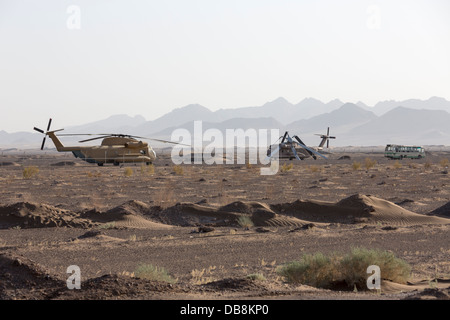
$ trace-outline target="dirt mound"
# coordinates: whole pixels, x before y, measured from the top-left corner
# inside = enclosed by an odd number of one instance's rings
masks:
[[[404,300],[450,300],[450,287],[449,287],[445,289],[433,288],[427,288],[422,291],[411,296],[409,296]]]
[[[111,224],[115,227],[122,228],[120,227],[131,228],[154,228],[158,229],[165,228],[169,228],[172,226],[151,220],[151,207],[147,204],[143,202],[134,200],[131,200],[121,205],[108,210],[105,212],[100,212],[96,210],[91,210],[83,212],[83,217],[86,217],[94,222],[103,224],[107,223]]]
[[[450,202],[449,202],[444,205],[436,209],[429,213],[429,215],[433,215],[440,216],[448,218],[450,218]]]
[[[114,237],[113,237],[106,235],[103,231],[99,230],[90,230],[88,231],[82,235],[72,240],[80,240],[96,242],[122,242],[126,240]]]
[[[151,206],[144,202],[132,200],[103,212],[92,209],[78,213],[44,204],[38,204],[23,202],[4,206],[0,206],[0,228],[20,227],[25,228],[54,227],[66,227],[89,228],[108,223],[113,227],[126,228],[164,229],[176,226],[205,226],[218,227],[223,226],[238,227],[240,218],[244,216],[249,218],[256,227],[272,226],[277,227],[288,226],[299,227],[314,223],[318,225],[330,223],[342,223],[347,224],[362,223],[373,224],[380,223],[395,226],[421,224],[450,224],[450,219],[444,217],[448,209],[448,204],[436,210],[442,217],[418,214],[401,207],[389,201],[369,195],[356,194],[335,203],[319,201],[305,201],[297,200],[291,203],[269,204],[252,201],[238,201],[219,207],[189,203],[180,203],[164,209],[158,206]]]
[[[73,161],[62,161],[60,162],[59,162],[51,164],[51,166],[79,166],[79,164]]]
[[[238,292],[247,291],[251,291],[256,292],[254,291],[262,292],[267,290],[263,285],[254,280],[243,278],[226,278],[216,281],[210,282],[204,285],[204,289],[211,289],[215,291],[217,290],[224,291],[240,291]]]
[[[212,226],[210,225],[219,226],[230,226],[237,225],[237,220],[240,214],[222,211],[217,208],[204,206],[191,203],[182,203],[165,209],[158,208],[154,208],[153,212],[151,216],[166,224],[182,226],[197,226],[201,225]]]
[[[450,223],[450,220],[442,218],[426,216],[409,211],[389,201],[369,195],[356,194],[335,203],[320,201],[302,201],[298,200],[292,203],[280,204],[271,205],[272,210],[280,214],[286,214],[304,220],[313,222],[334,223],[388,223],[392,225],[432,224],[436,223],[441,224]]]
[[[163,282],[154,281],[132,277],[125,275],[104,275],[99,277],[88,279],[81,284],[81,290],[62,290],[57,297],[57,299],[64,300],[98,300],[121,299],[130,299],[146,297],[163,293],[172,293],[182,291],[176,285]]]
[[[44,204],[39,204],[24,202],[21,202],[9,205],[0,206],[0,229],[10,228],[14,227],[27,228],[60,227],[69,227],[88,228],[96,225],[89,220],[81,218],[77,213],[52,206]]]
[[[282,216],[278,215],[270,209],[269,205],[257,202],[247,202],[237,201],[221,207],[204,206],[190,203],[179,204],[161,211],[155,214],[163,223],[182,226],[196,226],[200,225],[215,226],[226,226],[235,227],[239,226],[239,219],[243,216],[248,216],[255,226],[299,226],[306,223],[295,218]]]
[[[33,299],[47,299],[56,290],[64,285],[62,281],[52,278],[46,270],[32,261],[24,258],[19,258],[12,256],[9,254],[0,254],[0,300]],[[29,291],[31,287],[33,290]]]
[[[21,165],[15,162],[5,161],[4,161],[0,161],[0,166],[19,166]]]
[[[252,202],[236,201],[224,206],[220,207],[220,210],[227,212],[243,213],[247,214],[251,214],[255,212],[255,210],[259,210],[268,212],[272,212],[269,205],[268,205],[264,203],[256,202]]]

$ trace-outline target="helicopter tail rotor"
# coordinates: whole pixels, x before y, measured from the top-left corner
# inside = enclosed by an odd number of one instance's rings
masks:
[[[326,141],[326,147],[329,148],[329,139],[336,139],[336,137],[334,136],[330,136],[330,129],[328,126],[327,130],[327,134],[315,134],[318,135],[322,139],[319,145],[319,148],[322,148]]]
[[[41,150],[43,150],[45,145],[46,139],[47,136],[50,131],[51,124],[52,122],[52,118],[50,118],[47,126],[47,130],[45,131],[39,128],[35,127],[33,128],[34,130],[43,134],[44,134],[44,137],[41,146]],[[63,130],[64,129],[61,129],[52,131],[50,132],[55,132]]]
[[[41,150],[43,150],[46,140],[46,137],[48,133],[49,130],[50,132],[50,130],[52,119],[50,118],[47,126],[47,130],[46,132],[43,130],[39,128],[35,127],[33,128],[34,130],[44,134],[44,136],[41,146]]]

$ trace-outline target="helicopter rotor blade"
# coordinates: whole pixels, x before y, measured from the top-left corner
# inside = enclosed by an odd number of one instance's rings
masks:
[[[45,134],[44,130],[34,127],[33,129],[36,131],[40,132],[41,133]]]
[[[301,144],[301,140],[296,136],[294,136],[298,141],[301,147],[312,153],[316,155],[318,155],[323,158],[325,159],[329,159],[328,158],[312,149],[308,147],[302,143]]]
[[[283,142],[285,141],[287,136],[288,136],[288,131],[286,131],[282,139],[281,143],[285,143]]]
[[[141,139],[152,140],[165,143],[176,144],[188,146],[192,146],[190,145],[184,144],[177,142],[165,140],[152,138],[146,137],[137,136],[131,135],[125,135],[128,137]]]
[[[272,152],[271,153],[271,154],[266,157],[266,161],[267,161],[273,157],[274,155],[278,153],[280,149],[280,145],[278,145],[276,149]]]
[[[94,134],[90,133],[82,134],[72,134],[68,133],[70,134],[61,134],[58,136],[99,136],[97,137],[83,140],[79,141],[81,143],[95,140],[100,139],[111,137],[133,138],[152,140],[161,142],[166,143],[177,144],[181,145],[190,146],[191,145],[166,140],[151,138],[138,136],[123,134],[102,133]],[[36,129],[40,130],[41,129],[35,128]]]
[[[46,138],[46,136],[44,136],[41,146],[41,150],[43,150],[45,144]]]
[[[83,140],[79,141],[81,143],[95,140],[100,139],[106,138],[108,137],[112,137],[110,136],[99,136],[101,137],[97,137]]]
[[[51,121],[52,123],[52,118],[50,118],[48,124],[47,128],[47,132],[50,131]]]
[[[145,139],[152,140],[161,142],[165,143],[176,144],[187,146],[192,146],[190,145],[184,144],[176,142],[164,140],[151,138],[142,138]]]
[[[98,135],[106,135],[104,134],[60,134],[57,136],[83,136]]]

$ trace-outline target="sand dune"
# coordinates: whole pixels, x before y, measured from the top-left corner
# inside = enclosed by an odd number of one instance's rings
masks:
[[[55,227],[69,227],[88,228],[95,225],[90,220],[81,218],[77,213],[52,206],[44,204],[40,204],[23,202],[13,204],[4,206],[0,206],[0,227],[2,229],[15,227],[28,228]]]
[[[317,201],[302,201],[298,200],[292,203],[282,204],[278,204],[271,206],[275,211],[313,222],[340,223],[383,223],[395,225],[432,224],[443,224],[450,223],[449,219],[418,214],[405,209],[389,201],[368,195],[355,194],[336,203]]]
[[[336,223],[351,224],[355,223],[401,225],[432,224],[450,224],[449,218],[414,213],[386,200],[369,195],[356,194],[334,203],[319,201],[304,201],[298,200],[291,203],[269,204],[251,201],[238,201],[219,207],[187,203],[178,204],[164,209],[158,206],[151,206],[143,202],[132,200],[103,212],[93,209],[78,213],[48,205],[22,202],[0,207],[0,228],[9,228],[17,226],[24,228],[53,227],[65,227],[88,228],[111,222],[114,227],[137,228],[169,228],[173,226],[197,226],[202,225],[239,227],[238,219],[242,216],[246,216],[250,218],[255,226],[303,226],[313,222],[317,224]]]

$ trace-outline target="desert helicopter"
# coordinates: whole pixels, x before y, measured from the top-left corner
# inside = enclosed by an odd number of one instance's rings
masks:
[[[83,160],[89,163],[95,163],[99,166],[102,166],[106,163],[111,163],[117,166],[123,163],[135,163],[139,162],[149,165],[156,159],[156,153],[147,143],[136,139],[148,139],[166,143],[179,144],[179,143],[163,140],[135,136],[122,134],[62,134],[58,136],[75,136],[98,135],[98,137],[88,139],[79,141],[81,143],[98,139],[103,139],[101,146],[64,146],[58,138],[55,133],[65,129],[61,129],[50,131],[52,119],[50,118],[47,128],[47,131],[34,127],[34,130],[44,134],[41,150],[43,150],[47,135],[51,138],[58,152],[72,152],[75,157]]]
[[[327,145],[327,148],[329,148],[329,139],[336,139],[336,137],[329,135],[329,126],[326,134],[318,134],[322,139],[318,147],[310,147],[306,146],[300,138],[296,135],[291,138],[287,130],[284,135],[280,137],[281,141],[277,146],[273,152],[272,149],[272,145],[268,148],[267,152],[267,156],[271,158],[277,154],[278,154],[279,159],[286,159],[293,160],[291,159],[303,160],[307,158],[311,157],[315,160],[317,159],[317,155],[327,160],[327,157],[317,151],[322,151],[326,141]]]

